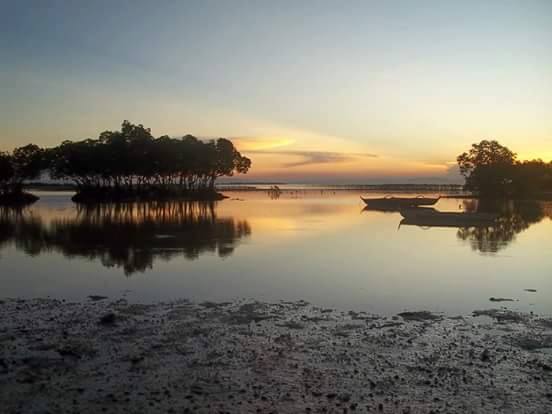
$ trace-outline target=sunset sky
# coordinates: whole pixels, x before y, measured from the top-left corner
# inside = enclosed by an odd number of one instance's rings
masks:
[[[552,1],[321,1],[146,1],[130,0],[58,1],[3,1],[0,31],[0,151],[31,142],[48,147],[65,140],[95,137],[103,130],[119,128],[123,119],[150,127],[154,135],[181,136],[188,133],[205,138],[230,137],[254,163],[247,180],[344,183],[359,182],[455,181],[454,158],[476,141],[488,138],[499,140],[525,158],[552,159]]]

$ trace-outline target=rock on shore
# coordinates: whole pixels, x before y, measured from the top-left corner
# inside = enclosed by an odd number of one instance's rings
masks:
[[[7,299],[0,302],[0,405],[4,413],[142,413],[231,412],[325,413],[364,412],[404,413],[549,413],[552,406],[552,324],[550,320],[501,310],[486,310],[478,312],[479,317],[447,317],[426,312],[408,312],[392,317],[382,317],[359,312],[343,312],[315,307],[305,302],[284,302],[273,304],[254,302],[213,303],[195,304],[185,301],[147,305],[105,300],[71,303],[48,299],[25,300]]]

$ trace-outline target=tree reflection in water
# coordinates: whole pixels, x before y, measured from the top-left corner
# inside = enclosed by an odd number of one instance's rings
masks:
[[[540,222],[547,215],[552,218],[552,215],[547,214],[548,210],[540,201],[508,201],[486,200],[466,200],[464,203],[464,209],[469,212],[476,212],[497,213],[499,216],[494,226],[479,227],[459,228],[456,237],[471,244],[472,249],[484,253],[495,253],[502,249],[515,240],[516,235],[527,229],[533,224]]]
[[[68,257],[83,257],[93,260],[100,260],[103,265],[109,267],[122,267],[126,275],[145,271],[152,268],[155,261],[159,259],[166,261],[179,256],[192,260],[207,252],[217,253],[221,257],[230,256],[239,240],[251,234],[251,228],[246,220],[237,221],[232,218],[217,218],[214,203],[180,201],[118,204],[78,207],[76,218],[55,219],[47,225],[42,219],[24,210],[0,209],[0,246],[12,240],[16,247],[30,255],[37,255],[43,252],[58,251]]]

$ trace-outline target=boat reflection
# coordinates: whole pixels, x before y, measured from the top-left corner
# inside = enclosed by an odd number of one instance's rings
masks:
[[[464,201],[465,211],[472,211],[494,213],[498,213],[498,217],[495,223],[491,226],[459,228],[457,232],[458,239],[469,243],[472,249],[484,253],[496,253],[510,244],[516,237],[520,233],[547,217],[545,205],[541,202],[535,201],[515,201],[501,202],[488,200],[484,201]]]
[[[517,234],[521,233],[532,225],[537,223],[547,216],[544,203],[536,201],[508,201],[486,200],[464,200],[462,209],[466,213],[441,213],[436,211],[432,214],[412,214],[402,220],[399,226],[410,225],[424,228],[439,227],[448,227],[457,228],[457,238],[470,244],[473,250],[485,253],[495,253],[504,248],[514,240]]]
[[[228,217],[218,219],[214,203],[184,202],[153,202],[104,205],[89,207],[78,207],[76,217],[54,219],[47,223],[27,210],[0,209],[0,247],[12,241],[16,248],[30,255],[36,255],[53,251],[60,252],[67,257],[83,257],[92,260],[99,260],[105,267],[122,267],[126,275],[145,271],[152,268],[156,260],[168,261],[177,256],[192,260],[206,253],[216,253],[221,258],[232,254],[239,240],[251,234],[251,228],[246,220],[237,221]]]

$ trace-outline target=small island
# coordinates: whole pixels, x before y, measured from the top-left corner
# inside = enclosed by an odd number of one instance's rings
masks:
[[[0,206],[19,207],[31,204],[38,200],[37,196],[24,191],[24,181],[37,177],[45,166],[44,162],[43,151],[37,146],[32,144],[15,149],[11,154],[0,152]]]
[[[149,128],[124,121],[120,131],[104,131],[95,139],[87,139],[79,141],[66,141],[54,148],[43,149],[31,144],[17,149],[11,154],[2,153],[0,160],[0,185],[5,203],[0,199],[1,204],[8,204],[8,200],[36,201],[36,197],[22,191],[24,182],[38,177],[47,170],[53,180],[74,183],[76,193],[72,198],[73,202],[90,204],[112,202],[187,200],[218,200],[226,198],[216,190],[215,183],[219,177],[247,173],[251,165],[251,159],[241,155],[230,140],[223,138],[205,141],[188,134],[179,139],[166,136],[154,137]]]

